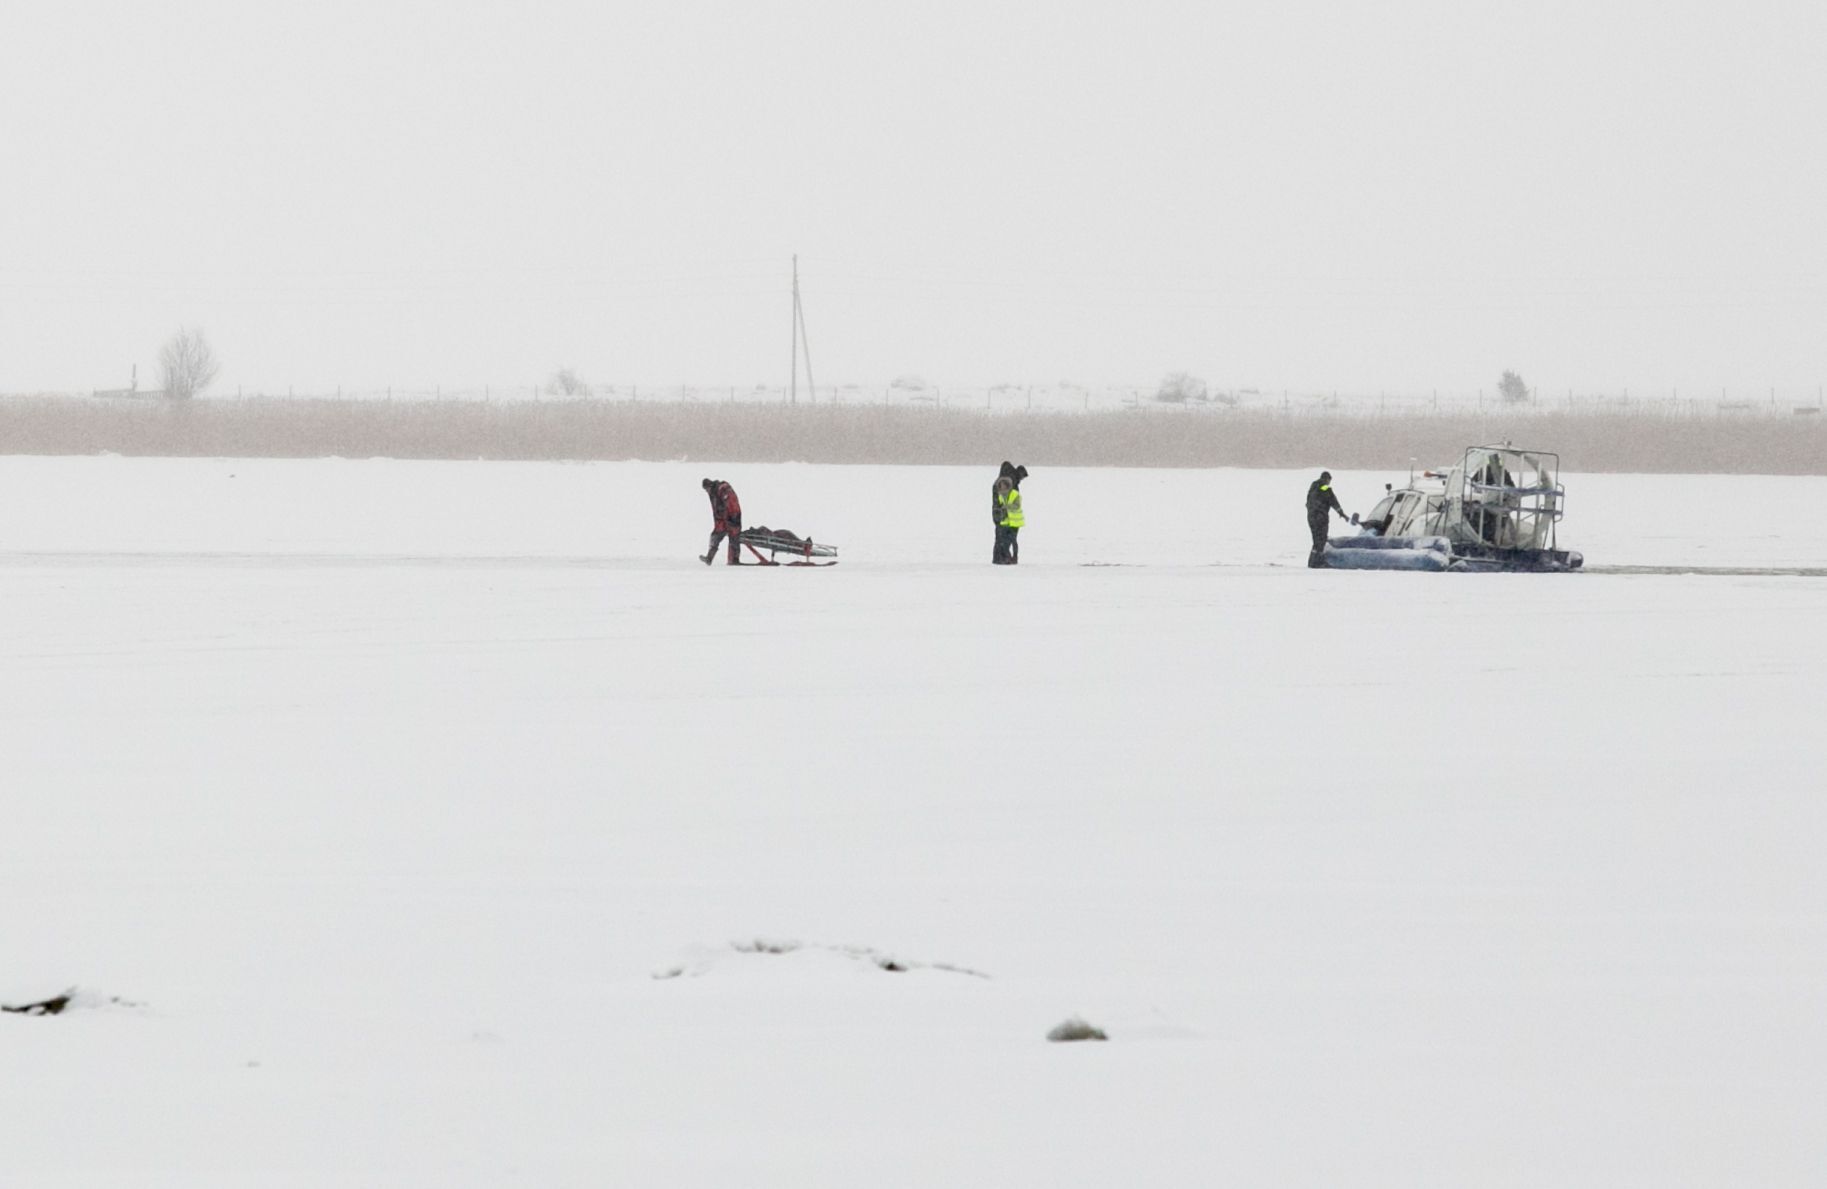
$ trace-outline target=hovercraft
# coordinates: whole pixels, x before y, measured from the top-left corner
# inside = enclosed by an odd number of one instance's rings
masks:
[[[1353,517],[1361,532],[1329,539],[1324,558],[1328,568],[1447,571],[1568,572],[1582,567],[1582,554],[1557,548],[1556,531],[1566,496],[1558,478],[1559,456],[1548,452],[1516,449],[1506,445],[1470,447],[1458,464],[1443,471],[1424,471],[1401,489],[1390,488],[1366,518]]]

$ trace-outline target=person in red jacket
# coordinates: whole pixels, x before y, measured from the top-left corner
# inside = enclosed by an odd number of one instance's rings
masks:
[[[727,481],[704,478],[701,485],[708,495],[714,520],[709,552],[698,559],[708,566],[712,564],[720,543],[727,534],[728,540],[727,565],[740,565],[739,541],[742,530],[742,518],[740,502],[734,489]]]

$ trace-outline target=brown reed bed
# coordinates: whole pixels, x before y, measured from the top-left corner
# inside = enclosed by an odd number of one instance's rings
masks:
[[[0,454],[191,457],[390,457],[403,459],[788,461],[860,464],[986,464],[1006,457],[1046,466],[1398,468],[1449,462],[1467,445],[1503,441],[1560,453],[1564,470],[1581,472],[1827,474],[1827,418],[1771,415],[1727,417],[1555,410],[1369,414],[1352,411],[1286,412],[1268,409],[1141,410],[1090,414],[998,413],[909,407],[643,403],[588,400],[501,403],[260,398],[179,402],[40,397],[0,400]]]

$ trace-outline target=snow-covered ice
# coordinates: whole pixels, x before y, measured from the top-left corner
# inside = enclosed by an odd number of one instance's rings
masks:
[[[989,567],[988,469],[0,458],[0,1003],[81,991],[60,1017],[0,1016],[0,1185],[441,1185],[1819,1185],[1827,1170],[1817,1122],[1827,1103],[1827,802],[1823,798],[1827,580],[1806,577],[1336,573],[1305,570],[1304,472],[1034,471],[1020,568]],[[1826,479],[1571,475],[1562,541],[1597,565],[1827,566]],[[705,473],[733,481],[749,519],[838,543],[843,562],[830,571],[705,569]],[[1105,1044],[1048,1044],[1048,1029],[1075,1015],[1110,1034]],[[1390,475],[1338,474],[1346,506],[1366,510]]]

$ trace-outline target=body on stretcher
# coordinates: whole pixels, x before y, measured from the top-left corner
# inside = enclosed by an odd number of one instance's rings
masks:
[[[825,565],[836,564],[837,546],[815,543],[808,537],[802,537],[788,530],[775,530],[764,526],[742,530],[739,540],[754,556],[758,565]],[[779,554],[786,554],[798,559],[783,563],[777,559]]]

